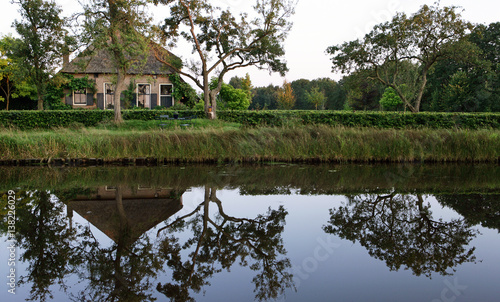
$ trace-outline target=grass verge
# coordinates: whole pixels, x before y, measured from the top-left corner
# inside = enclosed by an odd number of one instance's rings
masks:
[[[0,160],[37,158],[42,159],[69,158],[101,158],[107,160],[147,157],[169,161],[198,162],[294,162],[353,162],[412,162],[416,161],[429,162],[498,162],[500,157],[500,130],[451,130],[419,129],[407,130],[335,127],[323,125],[318,125],[291,127],[272,127],[242,128],[237,124],[218,121],[213,122],[201,120],[195,126],[182,129],[178,126],[160,130],[155,122],[130,121],[119,127],[109,124],[102,124],[95,128],[74,127],[61,129],[30,131],[4,130],[0,132]]]

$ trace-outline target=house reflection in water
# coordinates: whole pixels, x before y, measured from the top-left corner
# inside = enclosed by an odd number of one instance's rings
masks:
[[[183,191],[177,191],[172,189],[143,187],[118,187],[104,186],[98,188],[93,192],[88,195],[79,195],[67,203],[68,216],[71,220],[73,216],[73,210],[105,234],[116,243],[125,239],[126,244],[131,244],[137,240],[140,236],[160,223],[164,221],[182,209],[182,197]]]

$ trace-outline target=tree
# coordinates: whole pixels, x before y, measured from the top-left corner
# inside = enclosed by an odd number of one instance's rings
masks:
[[[352,73],[349,75],[344,77],[341,82],[343,87],[346,92],[346,107],[356,110],[373,110],[379,108],[379,102],[383,89],[382,84],[378,82],[369,79],[369,71],[361,70]]]
[[[403,103],[397,93],[393,88],[389,87],[387,87],[380,101],[380,104],[384,110],[395,110],[399,105]]]
[[[161,242],[160,251],[161,256],[165,258],[167,266],[172,269],[172,281],[158,284],[157,289],[172,301],[195,301],[190,295],[190,291],[200,292],[203,286],[209,284],[209,278],[223,269],[229,271],[236,262],[257,272],[252,281],[255,286],[256,301],[264,301],[274,299],[283,294],[286,289],[295,287],[290,272],[291,265],[290,261],[286,256],[286,249],[284,248],[282,234],[288,212],[281,206],[277,209],[268,209],[267,213],[261,214],[254,218],[242,218],[231,216],[224,211],[223,203],[217,196],[217,191],[215,187],[205,186],[204,200],[190,213],[178,218],[158,231]],[[193,235],[188,237],[185,243],[180,242],[176,235],[179,231],[188,235],[188,231],[192,231]],[[212,219],[214,211],[218,214]],[[216,208],[210,209],[213,204]]]
[[[82,263],[73,246],[73,242],[77,236],[77,229],[68,228],[68,223],[65,216],[64,205],[52,197],[49,192],[41,190],[31,192],[23,191],[16,193],[16,231],[15,238],[17,247],[22,251],[19,258],[27,264],[26,275],[18,277],[20,284],[31,284],[29,300],[36,301],[54,300],[50,287],[56,283],[64,289],[68,276],[76,272],[76,267]],[[7,216],[1,218],[2,225],[7,225]],[[5,198],[2,202],[2,211],[7,203]]]
[[[250,105],[251,101],[251,91],[246,91],[242,89],[237,89],[230,85],[223,83],[218,97],[219,102],[222,106],[221,107],[225,109],[236,110],[247,110]],[[214,77],[212,82],[211,87],[215,87],[218,85],[216,77],[215,79]]]
[[[283,43],[292,24],[287,20],[294,12],[294,0],[257,0],[254,6],[256,17],[250,21],[247,14],[240,14],[239,18],[235,17],[229,10],[225,10],[212,6],[208,0],[154,0],[155,4],[167,5],[170,9],[170,17],[166,18],[161,30],[162,41],[169,41],[173,47],[180,37],[185,40],[193,46],[193,53],[197,56],[199,61],[183,64],[188,67],[188,71],[181,71],[170,59],[166,58],[158,51],[157,58],[178,73],[191,79],[203,91],[205,111],[208,115],[209,106],[213,108],[211,118],[216,118],[216,97],[222,88],[223,78],[227,72],[240,68],[255,66],[262,69],[267,67],[271,72],[278,72],[283,75],[287,70],[286,64],[282,59],[285,53]],[[219,85],[210,90],[211,75],[215,76],[218,80]]]
[[[421,194],[414,195],[399,195],[395,193],[384,195],[368,195],[348,196],[349,204],[330,210],[331,217],[329,223],[323,228],[326,232],[354,242],[358,242],[367,249],[371,256],[384,261],[391,270],[398,270],[402,267],[412,270],[416,276],[424,275],[430,277],[435,272],[445,276],[459,264],[476,261],[474,254],[475,248],[467,245],[475,238],[479,232],[473,229],[471,224],[464,219],[453,219],[446,221],[439,219],[433,219],[430,205],[426,205]]]
[[[291,84],[285,80],[281,89],[280,90],[279,89],[277,103],[278,101],[278,108],[284,110],[290,110],[294,107],[296,99],[292,88]]]
[[[306,79],[299,79],[291,82],[291,87],[296,101],[294,107],[294,108],[302,110],[306,110],[313,109],[313,105],[308,101],[307,96],[307,92],[311,90],[312,85],[311,81]]]
[[[114,95],[119,98],[114,103],[114,119],[115,123],[122,123],[120,97],[122,93],[127,90],[127,85],[125,81],[128,71],[132,67],[137,67],[145,63],[149,50],[150,42],[148,35],[150,19],[146,14],[144,9],[149,0],[89,0],[88,4],[84,6],[84,16],[85,18],[83,27],[82,40],[88,42],[87,52],[93,52],[103,50],[110,53],[117,73],[115,91]]]
[[[229,82],[229,86],[230,85],[237,89],[240,89],[246,92],[251,99],[252,97],[252,90],[253,88],[250,76],[248,73],[245,76],[245,78],[241,78],[237,76],[231,78]]]
[[[13,25],[20,37],[20,42],[17,46],[14,55],[18,65],[22,70],[23,74],[35,85],[37,93],[38,109],[43,111],[43,99],[47,83],[55,68],[62,58],[62,54],[66,40],[65,38],[66,32],[63,27],[65,22],[60,16],[61,11],[60,7],[56,5],[54,1],[34,0],[14,0],[13,3],[17,3],[20,7],[21,21],[14,21]]]
[[[4,93],[5,98],[0,96],[0,101],[6,101],[6,110],[9,110],[9,106],[11,95],[12,95],[13,85],[12,79],[13,75],[13,70],[14,66],[12,60],[7,57],[7,53],[6,48],[9,43],[12,39],[12,37],[3,37],[0,41],[0,87]]]
[[[326,50],[332,56],[333,70],[345,72],[365,70],[370,72],[370,77],[395,90],[405,105],[413,112],[419,112],[422,99],[427,83],[427,77],[432,68],[437,62],[450,58],[471,60],[477,56],[478,49],[467,40],[467,35],[473,27],[470,23],[461,19],[461,15],[454,6],[441,8],[424,5],[418,12],[409,17],[402,13],[398,13],[391,21],[378,25],[361,40],[357,40],[330,47]],[[417,64],[419,73],[413,83],[401,82],[399,74],[403,67],[409,64]],[[409,97],[401,90],[401,84],[405,84],[409,87],[416,86],[416,92]]]
[[[454,111],[471,112],[500,111],[500,75],[499,77],[500,63],[500,22],[493,23],[488,26],[478,25],[469,36],[469,40],[477,46],[481,51],[478,62],[463,62],[456,60],[450,59],[438,62],[429,76],[429,88],[425,97],[430,101],[426,104],[423,104],[427,110],[444,111],[452,112]]]
[[[253,96],[252,100],[251,109],[277,109],[277,102],[279,90],[280,88],[277,86],[270,85],[266,87],[258,87],[253,89]]]
[[[308,101],[314,105],[316,110],[318,110],[318,106],[320,109],[324,109],[324,107],[326,99],[325,95],[323,91],[320,91],[319,87],[313,87],[311,91],[306,93],[306,97]]]

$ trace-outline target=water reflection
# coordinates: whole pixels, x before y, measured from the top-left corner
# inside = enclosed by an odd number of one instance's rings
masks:
[[[391,171],[390,167],[340,166],[300,167],[261,167],[161,168],[119,169],[21,170],[5,171],[12,176],[8,184],[0,184],[0,190],[18,187],[17,183],[30,190],[16,190],[16,239],[19,249],[19,259],[28,265],[20,279],[20,284],[30,288],[29,300],[44,301],[52,300],[59,286],[71,301],[195,301],[217,276],[227,271],[244,270],[250,274],[255,300],[263,301],[275,299],[295,290],[292,262],[287,253],[287,247],[294,244],[284,241],[285,226],[290,217],[286,202],[268,207],[254,215],[234,215],[227,211],[227,200],[219,197],[221,190],[238,190],[238,194],[247,196],[298,195],[314,196],[331,195],[344,196],[345,203],[333,203],[323,210],[329,217],[319,222],[318,231],[360,244],[364,252],[387,265],[386,271],[410,270],[415,276],[451,275],[462,263],[476,263],[476,250],[470,243],[479,236],[478,225],[500,231],[500,201],[498,193],[500,186],[500,167],[486,167],[486,172],[475,167],[449,167],[433,170],[427,166],[417,166]],[[445,220],[434,214],[429,199],[459,214]],[[1,234],[7,235],[6,210],[7,194],[1,194]],[[198,203],[185,199],[185,194],[194,188],[202,193]],[[295,230],[316,231],[306,227],[312,221],[299,221]],[[41,176],[45,177],[50,186],[38,183]],[[313,203],[302,208],[310,210],[316,207]]]
[[[258,273],[253,279],[256,300],[262,301],[276,298],[283,293],[286,288],[292,287],[292,276],[289,272],[290,262],[288,258],[284,257],[286,253],[281,235],[284,229],[286,212],[282,206],[275,210],[270,208],[267,212],[252,219],[235,217],[226,214],[223,208],[223,204],[217,196],[217,189],[213,187],[205,187],[204,201],[196,207],[194,211],[177,219],[157,232],[161,235],[160,252],[167,261],[167,266],[172,270],[173,282],[158,284],[157,289],[173,301],[195,301],[190,297],[189,289],[197,293],[205,286],[209,284],[208,279],[223,269],[228,270],[238,261],[241,266],[247,267]],[[180,244],[176,233],[187,231],[193,233],[184,244]],[[216,206],[217,214],[213,219],[210,214],[210,206]],[[189,255],[183,258],[182,250],[190,250]]]
[[[79,253],[74,244],[78,236],[78,230],[68,227],[64,212],[64,205],[55,199],[46,191],[37,191],[33,192],[19,191],[16,197],[16,239],[18,248],[23,251],[20,257],[21,261],[28,263],[26,273],[20,277],[19,284],[31,284],[29,299],[43,301],[54,298],[49,288],[54,283],[66,289],[65,280],[67,276],[77,271],[77,267],[82,261]],[[8,224],[3,222],[2,227]]]
[[[163,264],[163,260],[152,240],[144,234],[150,229],[171,216],[182,208],[181,193],[171,190],[143,188],[134,191],[127,187],[121,186],[109,187],[98,187],[96,192],[87,196],[79,196],[68,203],[69,217],[74,210],[113,240],[112,246],[107,248],[102,246],[94,236],[90,228],[86,228],[80,235],[81,240],[75,248],[81,253],[81,257],[86,265],[81,268],[81,274],[87,277],[88,285],[85,289],[76,294],[70,294],[75,301],[150,301],[154,300],[150,291]]]
[[[217,188],[205,187],[205,200],[190,213],[169,222],[170,217],[182,208],[182,191],[159,188],[131,188],[118,185],[100,187],[93,190],[74,190],[59,192],[66,197],[67,208],[53,195],[46,191],[24,192],[18,195],[18,216],[20,226],[16,239],[23,252],[20,259],[30,264],[20,284],[32,284],[29,300],[44,301],[54,298],[49,288],[57,282],[73,301],[154,301],[152,288],[174,301],[195,301],[191,296],[191,292],[198,293],[208,284],[212,276],[237,264],[256,272],[253,282],[256,300],[263,301],[276,298],[293,285],[289,259],[285,257],[286,252],[281,235],[284,229],[287,212],[283,207],[272,209],[254,218],[234,217],[225,213],[222,202],[217,196]],[[77,213],[114,241],[110,247],[106,247],[97,239],[89,226],[76,225],[72,222],[73,214]],[[82,290],[72,292],[66,282],[70,274],[75,274],[87,284]],[[171,282],[157,282],[157,278],[167,267],[172,278]],[[146,232],[165,220],[169,224],[159,229],[156,239]],[[178,235],[184,232],[191,232],[192,236],[182,242]]]
[[[387,195],[366,195],[348,196],[348,204],[330,210],[331,217],[328,223],[324,228],[325,232],[336,235],[344,239],[359,243],[366,248],[371,256],[384,261],[391,270],[398,270],[402,267],[409,269],[417,276],[423,274],[429,277],[434,273],[446,275],[457,266],[465,262],[475,262],[474,249],[466,247],[470,241],[477,236],[477,231],[464,219],[452,219],[448,222],[441,219],[434,219],[429,204],[425,204],[422,194],[410,195],[392,193]]]

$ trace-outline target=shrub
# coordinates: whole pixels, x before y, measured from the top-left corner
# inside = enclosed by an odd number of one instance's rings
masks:
[[[333,126],[358,127],[387,128],[401,129],[406,128],[422,128],[445,129],[457,128],[470,129],[478,129],[485,128],[500,129],[500,113],[437,113],[425,112],[416,114],[410,113],[405,114],[394,112],[357,112],[335,111],[218,111],[218,118],[224,121],[233,122],[251,126],[263,125],[270,126],[294,126],[290,124],[309,125],[321,124]],[[86,127],[93,127],[105,121],[114,119],[114,112],[110,110],[48,110],[44,111],[0,111],[0,126],[7,128],[29,129],[38,128],[68,127],[71,123],[80,123]],[[123,118],[127,120],[153,120],[160,114],[159,110],[123,110]],[[188,116],[195,116],[199,118],[205,118],[204,110],[170,110],[162,110],[161,114],[168,114],[177,111],[181,117]]]

